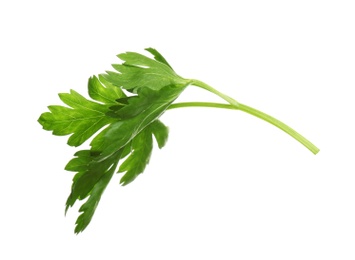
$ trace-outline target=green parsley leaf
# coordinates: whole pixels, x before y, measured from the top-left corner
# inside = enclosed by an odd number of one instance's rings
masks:
[[[173,71],[173,69],[163,56],[156,50],[152,48],[148,48],[144,49],[146,50],[152,54],[154,55],[154,59],[157,61],[158,61],[166,65],[172,69]]]
[[[119,170],[120,173],[125,172],[124,176],[121,178],[120,183],[126,185],[133,181],[139,174],[143,172],[146,166],[149,162],[153,146],[152,132],[151,131],[150,126],[148,126],[143,130],[133,139],[131,147],[132,151],[127,159],[120,165]]]
[[[82,144],[100,129],[110,123],[116,121],[112,118],[105,115],[110,110],[109,107],[115,104],[117,104],[116,99],[126,97],[122,90],[109,84],[105,86],[99,81],[97,77],[93,77],[89,79],[88,88],[90,96],[95,100],[102,102],[103,103],[99,103],[88,100],[72,89],[69,93],[63,93],[59,94],[60,99],[69,107],[54,105],[48,107],[50,111],[42,114],[38,121],[42,125],[45,130],[53,131],[53,134],[59,136],[72,134],[68,140],[68,144],[71,146],[79,146]]]
[[[75,233],[80,233],[89,225],[104,191],[115,172],[123,174],[120,181],[123,186],[132,182],[138,175],[143,173],[150,160],[154,144],[154,137],[160,149],[164,147],[168,139],[169,129],[159,119],[168,109],[187,107],[209,107],[240,110],[260,118],[274,125],[289,134],[316,154],[319,150],[316,146],[294,130],[280,121],[260,111],[240,103],[199,80],[185,79],[177,75],[165,58],[156,50],[152,48],[146,48],[148,52],[153,55],[154,59],[135,52],[128,52],[117,55],[124,63],[112,65],[117,72],[108,71],[98,77],[94,76],[89,79],[88,86],[88,94],[92,100],[87,99],[72,89],[69,93],[59,94],[60,99],[68,106],[53,105],[48,107],[49,111],[42,114],[38,120],[45,130],[49,130],[55,135],[70,135],[67,142],[71,146],[80,146],[97,132],[90,143],[90,149],[78,151],[65,167],[67,171],[75,172],[70,194],[67,200],[65,212],[77,202],[85,200],[79,210],[80,214],[76,222]],[[190,84],[211,92],[225,100],[228,104],[204,102],[195,102],[173,103]]]
[[[115,152],[123,147],[146,127],[160,117],[170,105],[181,93],[184,89],[184,87],[177,87],[169,85],[157,91],[146,88],[139,88],[137,96],[133,96],[128,99],[128,104],[120,109],[116,112],[117,116],[122,119],[111,124],[91,142],[92,149],[102,151],[101,156],[103,158]]]
[[[114,85],[137,93],[137,89],[144,87],[155,90],[159,90],[164,87],[170,85],[177,86],[187,86],[191,82],[177,75],[162,55],[152,48],[148,48],[147,50],[155,55],[155,60],[149,58],[141,54],[133,52],[128,52],[117,55],[125,63],[119,64],[112,64],[113,68],[118,71],[118,73],[109,71],[101,75]]]
[[[78,233],[84,230],[90,222],[103,193],[111,178],[114,173],[122,153],[121,149],[114,154],[102,161],[98,161],[99,152],[95,152],[88,150],[83,150],[76,153],[74,158],[68,163],[65,170],[77,172],[73,179],[71,193],[67,199],[65,212],[67,212],[68,208],[74,205],[77,200],[82,200],[90,196],[85,203],[80,207],[79,212],[82,212],[76,222],[75,232]]]
[[[160,149],[164,147],[168,139],[169,129],[168,127],[163,124],[159,119],[152,124],[151,123],[150,128],[158,144],[158,146]]]

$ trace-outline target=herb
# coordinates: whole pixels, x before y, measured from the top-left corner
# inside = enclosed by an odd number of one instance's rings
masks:
[[[73,159],[66,165],[65,170],[76,172],[74,176],[71,191],[66,203],[66,211],[78,200],[86,200],[79,209],[80,215],[76,222],[75,233],[82,232],[89,224],[104,191],[115,172],[124,173],[119,183],[126,185],[131,182],[144,171],[150,159],[153,147],[153,138],[157,142],[159,149],[165,145],[168,137],[168,129],[158,118],[168,109],[199,106],[240,110],[260,118],[274,125],[289,134],[315,154],[320,150],[294,130],[278,120],[260,111],[240,103],[199,80],[185,79],[177,75],[162,55],[153,48],[145,49],[152,54],[155,59],[133,52],[124,53],[117,55],[124,63],[112,65],[116,72],[109,71],[103,74],[89,78],[88,86],[90,101],[73,90],[68,93],[59,94],[60,99],[68,106],[53,105],[48,107],[50,112],[43,113],[38,120],[45,130],[51,130],[53,134],[58,136],[69,135],[68,145],[77,147],[81,145],[96,133],[101,130],[91,141],[89,150],[81,150],[75,153]],[[213,93],[225,100],[227,104],[204,102],[195,102],[173,103],[189,85],[197,86]]]

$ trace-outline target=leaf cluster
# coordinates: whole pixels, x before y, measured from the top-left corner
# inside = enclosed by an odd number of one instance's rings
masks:
[[[75,232],[78,233],[84,230],[90,222],[103,193],[115,172],[124,174],[119,181],[123,186],[130,183],[140,174],[144,171],[150,159],[153,147],[153,140],[155,139],[160,149],[165,145],[168,137],[168,128],[159,119],[190,82],[178,76],[160,53],[153,48],[145,49],[152,54],[154,58],[150,58],[138,53],[132,52],[122,53],[117,56],[124,62],[112,65],[116,72],[110,71],[98,76],[91,77],[88,82],[88,93],[91,101],[73,90],[68,93],[62,93],[58,96],[66,106],[56,105],[49,106],[49,111],[42,114],[38,120],[45,130],[51,131],[55,135],[61,136],[70,135],[68,139],[68,145],[76,147],[81,145],[91,137],[90,149],[78,151],[65,167],[67,171],[75,172],[70,194],[66,203],[66,211],[77,201],[86,200],[79,209],[80,215],[76,222]]]

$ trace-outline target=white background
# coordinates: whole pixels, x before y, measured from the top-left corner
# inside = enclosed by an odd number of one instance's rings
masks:
[[[0,232],[1,244],[0,259],[9,259],[261,259],[355,259],[355,168],[354,135],[355,10],[354,1],[222,1],[2,1],[0,5],[1,145]],[[119,61],[114,55],[127,51],[141,52],[145,47],[154,47],[164,55],[181,76],[204,81],[241,102],[262,110],[285,122],[315,143],[322,150],[316,156],[278,129],[256,118],[238,111],[196,108],[168,111],[161,119],[171,128],[167,146],[162,150],[155,149],[150,164],[143,175],[126,187],[119,186],[119,176],[115,175],[104,195],[89,227],[79,235],[74,235],[74,223],[77,216],[78,204],[64,218],[64,204],[69,193],[73,174],[62,169],[77,149],[65,145],[67,137],[56,137],[43,130],[36,120],[48,105],[61,103],[56,93],[74,89],[85,95],[88,77],[110,69],[110,64]],[[219,101],[209,93],[191,87],[179,100]]]

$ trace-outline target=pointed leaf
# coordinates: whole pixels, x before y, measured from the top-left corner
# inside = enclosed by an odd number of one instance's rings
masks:
[[[169,129],[168,127],[163,124],[160,120],[157,120],[149,126],[158,144],[158,146],[160,149],[164,147],[168,139]]]
[[[141,54],[133,52],[128,52],[117,55],[125,63],[121,64],[112,64],[113,68],[119,72],[119,73],[109,71],[102,76],[114,85],[129,90],[133,90],[136,94],[139,88],[146,87],[155,90],[159,90],[167,85],[186,86],[190,83],[190,81],[182,78],[175,73],[160,53],[153,49],[148,49],[148,51],[155,55],[156,60],[147,57]]]
[[[124,93],[116,87],[110,84],[105,87],[101,84],[97,78],[95,77],[89,79],[89,92],[92,98],[98,101],[105,102],[104,104],[98,103],[88,100],[72,89],[69,93],[63,93],[59,94],[60,99],[70,107],[58,106],[48,106],[50,112],[43,113],[38,120],[45,130],[53,131],[54,135],[71,135],[68,140],[68,144],[72,146],[78,146],[82,144],[100,129],[115,120],[111,117],[106,116],[106,113],[110,111],[109,107],[115,104],[117,104],[116,99],[125,97]]]
[[[153,48],[148,48],[144,49],[146,50],[152,54],[154,55],[154,59],[165,64],[171,68],[172,70],[172,68],[165,58],[155,49]]]
[[[153,148],[152,135],[151,131],[149,126],[142,131],[133,139],[132,144],[132,152],[129,156],[121,165],[118,172],[125,172],[124,176],[121,178],[120,182],[122,185],[126,185],[133,181],[137,176],[143,172],[146,166],[149,162],[151,154]]]

